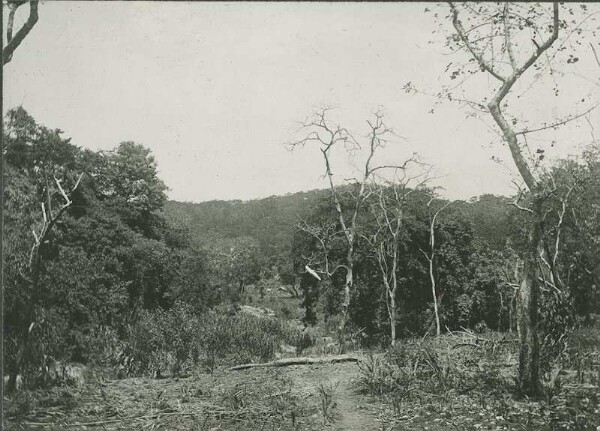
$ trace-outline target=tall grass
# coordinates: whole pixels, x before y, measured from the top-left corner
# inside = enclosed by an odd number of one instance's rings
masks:
[[[211,372],[218,366],[252,362],[263,362],[273,359],[279,347],[285,344],[296,347],[298,353],[313,344],[312,338],[297,328],[293,328],[285,322],[274,319],[257,317],[240,313],[235,313],[226,308],[219,308],[200,315],[194,314],[190,308],[184,304],[179,304],[167,311],[161,310],[150,312],[142,312],[136,324],[131,326],[123,352],[118,361],[122,373],[129,375],[153,375],[161,377],[165,371],[175,376],[187,373],[198,368]]]

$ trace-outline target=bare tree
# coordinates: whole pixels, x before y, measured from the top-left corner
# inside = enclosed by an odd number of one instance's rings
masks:
[[[434,262],[436,253],[435,242],[435,225],[438,215],[452,203],[449,201],[432,214],[430,212],[429,233],[429,250],[427,251],[420,249],[428,262],[428,269],[430,280],[430,284],[432,292],[432,296],[434,307],[434,314],[436,326],[436,334],[438,337],[441,333],[441,328],[439,315],[438,298],[436,287],[436,281],[434,273]],[[433,197],[427,204],[428,208],[430,207],[434,199]]]
[[[418,163],[414,156],[403,164],[405,168],[395,170],[393,179],[385,181],[381,184],[373,177],[372,192],[375,196],[369,207],[374,216],[376,227],[373,232],[362,234],[363,238],[370,247],[377,262],[384,289],[390,326],[391,345],[395,347],[396,337],[397,311],[396,297],[399,285],[398,274],[398,267],[402,237],[404,232],[405,208],[409,195],[425,183],[428,179],[427,173],[410,177],[407,173],[407,167],[410,162]],[[417,180],[413,188],[409,188],[413,180]]]
[[[340,323],[338,328],[341,342],[343,340],[354,282],[355,247],[359,227],[358,216],[361,209],[370,192],[367,186],[370,178],[379,170],[398,168],[392,165],[373,165],[373,159],[377,151],[385,146],[389,137],[394,133],[383,121],[383,113],[375,113],[372,121],[367,121],[369,128],[366,147],[366,158],[359,177],[352,179],[353,190],[349,204],[343,204],[340,189],[334,180],[334,174],[332,168],[332,151],[340,146],[350,151],[362,148],[347,129],[338,125],[334,126],[328,121],[327,114],[331,108],[323,108],[302,124],[301,130],[307,133],[302,138],[289,144],[291,148],[303,147],[307,144],[316,144],[322,156],[331,195],[332,204],[335,211],[341,232],[331,232],[331,226],[323,228],[311,228],[303,225],[304,230],[317,237],[324,251],[325,259],[327,255],[327,240],[333,235],[341,234],[345,242],[345,256],[344,261],[330,270],[328,260],[325,260],[326,268],[324,273],[328,276],[341,269],[345,270],[345,278]]]

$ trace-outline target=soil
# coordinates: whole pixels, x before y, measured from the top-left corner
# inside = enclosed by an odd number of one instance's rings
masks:
[[[284,373],[294,381],[293,387],[297,389],[318,394],[319,384],[332,389],[333,395],[332,400],[335,405],[333,412],[334,420],[324,425],[324,429],[337,430],[361,430],[365,431],[376,430],[384,430],[385,426],[381,419],[381,407],[374,403],[369,397],[359,394],[353,386],[359,371],[357,363],[342,363],[338,364],[327,364],[312,366],[296,366],[286,367]]]
[[[198,374],[187,378],[167,379],[134,378],[91,383],[77,387],[56,388],[42,397],[53,400],[51,405],[41,405],[39,401],[34,409],[17,420],[9,420],[5,429],[62,429],[77,430],[84,429],[123,430],[127,429],[198,430],[348,430],[368,431],[390,429],[384,426],[384,406],[357,392],[353,386],[359,373],[358,363],[346,362],[248,369],[239,371],[218,370],[213,374]],[[323,414],[322,397],[319,387],[331,394],[331,402],[327,404],[327,415]],[[295,399],[299,406],[291,419],[292,406]]]

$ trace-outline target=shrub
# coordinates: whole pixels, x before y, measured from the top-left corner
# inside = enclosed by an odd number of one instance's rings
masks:
[[[193,346],[190,340],[194,323],[189,311],[185,306],[179,304],[169,311],[158,309],[154,311],[142,310],[136,323],[129,327],[125,344],[119,363],[121,372],[126,375],[142,375],[153,374],[157,377],[161,377],[163,370],[169,369],[173,375],[178,375],[186,358],[187,350]],[[187,326],[181,323],[188,322]]]
[[[126,346],[120,361],[121,370],[128,375],[144,375],[153,374],[160,378],[162,371],[167,370],[175,377],[197,365],[211,373],[217,366],[248,362],[267,361],[273,359],[278,348],[283,344],[293,345],[299,351],[314,344],[314,339],[309,335],[278,320],[253,316],[234,312],[229,308],[222,306],[199,315],[194,313],[190,306],[183,304],[176,304],[171,310],[141,311],[138,321],[130,327],[127,337]]]
[[[497,354],[497,344],[492,340],[475,339],[469,342],[457,336],[446,336],[399,344],[382,355],[369,355],[360,365],[360,375],[357,383],[360,391],[376,395],[389,395],[398,401],[414,397],[429,396],[433,397],[446,396],[451,392],[464,393],[474,390],[488,392],[498,390],[506,386],[506,381],[497,368],[489,364]]]
[[[541,298],[540,335],[540,366],[542,371],[546,373],[550,371],[555,363],[563,354],[567,349],[569,343],[569,339],[576,327],[576,321],[573,309],[572,299],[566,295],[554,291],[550,292],[542,292]]]

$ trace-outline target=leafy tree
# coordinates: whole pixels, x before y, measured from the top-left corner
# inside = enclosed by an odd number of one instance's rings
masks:
[[[119,215],[134,230],[148,236],[152,236],[155,212],[163,207],[166,202],[166,185],[158,178],[156,163],[149,149],[133,142],[122,142],[114,151],[106,153],[94,172],[98,185],[99,199]]]
[[[462,216],[470,220],[474,229],[474,234],[479,238],[483,240],[492,248],[500,251],[504,249],[510,239],[510,234],[509,213],[511,210],[511,199],[507,197],[485,194],[472,199],[467,203],[456,202],[447,210],[451,212],[455,209],[462,212]],[[462,205],[463,209],[459,209]]]
[[[540,59],[556,45],[561,30],[568,26],[567,21],[560,18],[558,1],[553,3],[551,13],[542,5],[530,5],[523,7],[509,3],[497,4],[460,5],[450,2],[450,13],[454,31],[448,39],[448,45],[454,50],[463,50],[469,55],[470,61],[453,72],[451,78],[456,78],[462,74],[471,75],[483,71],[499,84],[491,91],[491,97],[478,101],[467,101],[469,105],[484,114],[489,114],[496,124],[509,150],[514,163],[530,195],[530,207],[525,209],[530,215],[528,234],[527,256],[524,260],[524,277],[519,289],[518,300],[519,309],[518,320],[520,343],[519,386],[524,394],[538,394],[541,389],[539,377],[539,363],[538,308],[540,288],[538,280],[539,256],[545,252],[543,248],[543,205],[548,193],[536,169],[543,158],[543,149],[536,153],[536,160],[528,161],[526,134],[558,126],[567,122],[569,118],[537,128],[529,128],[519,132],[515,127],[520,121],[509,115],[509,98],[530,69],[542,70]],[[573,62],[573,54],[567,62]]]
[[[210,271],[217,275],[219,281],[228,285],[237,285],[239,294],[242,294],[246,285],[258,280],[260,275],[260,262],[258,258],[258,254],[259,246],[257,241],[250,237],[240,237],[232,239],[222,239],[214,244],[208,251],[211,257],[210,264]]]
[[[126,336],[128,326],[139,308],[171,307],[178,291],[174,283],[183,281],[179,270],[181,262],[188,262],[184,230],[168,223],[160,211],[166,199],[164,183],[157,177],[156,165],[149,151],[138,144],[123,143],[114,152],[98,153],[79,149],[62,136],[62,132],[41,126],[21,107],[7,112],[4,141],[7,166],[4,192],[5,212],[5,281],[4,338],[7,348],[5,367],[10,377],[8,389],[13,388],[17,373],[23,373],[29,384],[36,384],[36,378],[50,360],[92,360],[98,349],[111,348],[101,339],[107,335]],[[198,277],[203,268],[199,266],[194,273]]]
[[[202,312],[211,307],[218,304],[222,298],[218,295],[218,290],[212,285],[208,276],[210,272],[209,267],[209,258],[203,250],[190,248],[180,251],[181,255],[177,273],[170,290],[170,297],[175,303],[177,301],[188,304],[198,313]]]
[[[6,240],[7,247],[4,251],[5,264],[10,267],[5,276],[5,290],[4,339],[9,341],[7,352],[7,362],[9,375],[8,392],[14,389],[16,377],[27,361],[35,361],[39,356],[32,351],[34,345],[31,341],[34,328],[43,324],[44,292],[47,286],[42,282],[46,272],[46,263],[56,255],[55,239],[57,227],[72,205],[71,194],[79,185],[82,174],[77,175],[68,169],[74,165],[77,149],[61,136],[61,130],[50,130],[37,124],[22,108],[7,112],[3,150],[6,155],[8,176],[4,187],[4,200],[6,207],[4,214],[4,226],[8,234]]]

